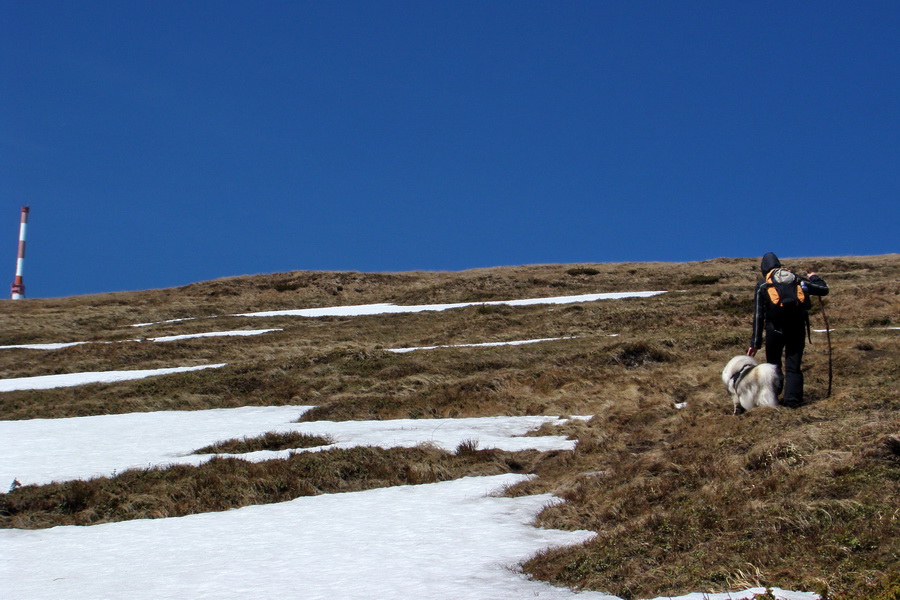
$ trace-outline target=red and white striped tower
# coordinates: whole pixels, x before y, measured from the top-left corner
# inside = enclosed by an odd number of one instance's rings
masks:
[[[11,288],[11,299],[21,299],[25,297],[25,287],[23,281],[23,275],[25,251],[27,221],[29,210],[29,206],[23,206],[21,210],[21,216],[18,249],[18,253],[15,278]]]

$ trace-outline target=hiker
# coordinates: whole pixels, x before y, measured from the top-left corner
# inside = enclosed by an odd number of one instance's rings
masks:
[[[763,329],[765,334],[766,361],[779,369],[778,393],[785,392],[780,405],[794,408],[803,403],[803,375],[801,369],[802,356],[809,330],[808,310],[811,304],[810,295],[825,296],[830,291],[827,285],[815,272],[808,272],[806,278],[798,277],[783,268],[776,254],[769,252],[762,257],[761,269],[764,280],[755,287],[752,339],[747,354],[754,357],[762,345]],[[781,371],[782,353],[784,353],[784,372]]]

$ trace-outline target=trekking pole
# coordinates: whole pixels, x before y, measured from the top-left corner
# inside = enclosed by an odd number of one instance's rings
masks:
[[[832,390],[833,371],[832,368],[832,347],[830,333],[830,327],[825,310],[825,304],[823,299],[820,295],[819,298],[820,306],[826,330],[826,337],[828,349],[828,383],[827,392],[825,398],[830,397]]]

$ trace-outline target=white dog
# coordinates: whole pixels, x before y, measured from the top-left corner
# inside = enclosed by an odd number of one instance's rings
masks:
[[[774,407],[778,406],[777,397],[782,377],[777,366],[769,363],[758,364],[754,358],[746,355],[739,355],[731,359],[723,370],[722,375],[722,380],[731,396],[734,404],[734,414],[738,415],[757,406],[767,406]]]

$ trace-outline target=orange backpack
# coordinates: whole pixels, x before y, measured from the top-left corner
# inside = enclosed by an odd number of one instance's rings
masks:
[[[801,284],[801,280],[793,273],[784,268],[775,268],[767,274],[765,280],[767,284],[769,297],[773,305],[782,308],[793,308],[802,306],[806,299],[806,295]]]

